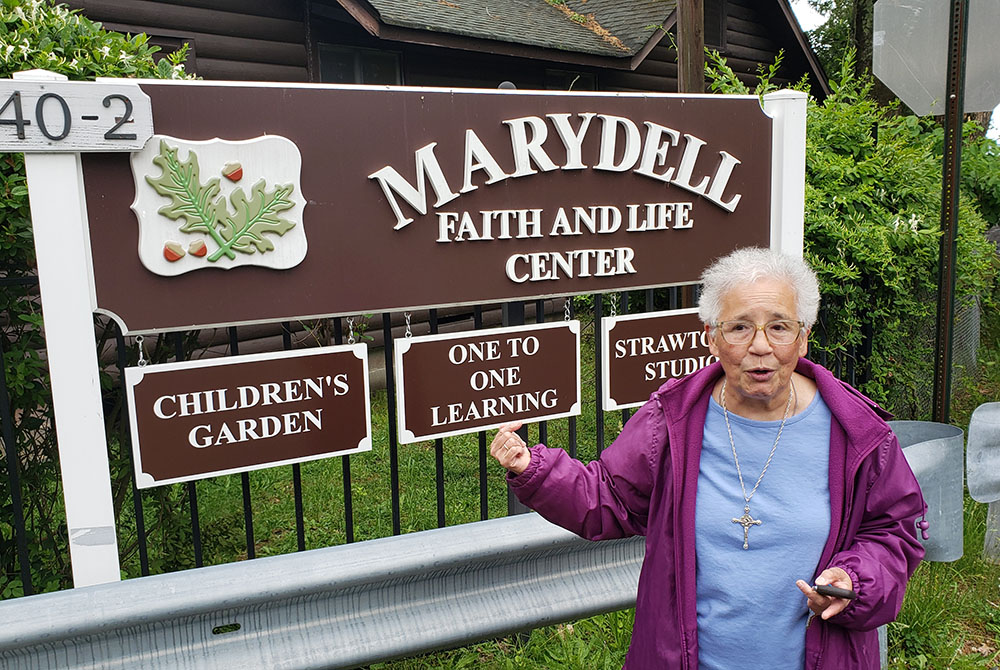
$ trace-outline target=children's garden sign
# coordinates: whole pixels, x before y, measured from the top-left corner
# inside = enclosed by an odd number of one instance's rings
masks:
[[[785,90],[765,97],[610,93],[569,93],[221,82],[109,80],[69,83],[50,73],[32,71],[0,83],[0,151],[25,151],[76,585],[119,578],[96,354],[85,338],[95,311],[112,315],[129,334],[665,286],[694,282],[707,262],[739,246],[758,245],[801,253],[805,95]],[[344,347],[307,355],[274,354],[128,370],[138,482],[149,485],[367,449],[371,442],[364,348]],[[413,343],[399,349],[403,441],[476,430],[514,418],[530,419],[579,413],[578,324]],[[438,398],[421,376],[435,375],[434,364],[456,381]],[[629,325],[631,342],[658,341],[653,319],[644,330]],[[645,377],[650,367],[675,365],[663,357],[633,367]],[[671,349],[695,359],[696,338]]]
[[[126,375],[137,486],[141,488],[370,450],[371,442],[367,351],[363,344],[349,345],[127,368]]]

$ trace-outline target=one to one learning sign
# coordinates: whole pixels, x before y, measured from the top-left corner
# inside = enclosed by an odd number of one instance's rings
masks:
[[[365,344],[351,345],[127,368],[126,373],[137,486],[142,488],[371,450],[371,435],[367,353]]]
[[[566,321],[551,324],[495,329],[480,333],[411,337],[396,341],[395,361],[400,442],[406,443],[490,429],[512,421],[538,421],[580,414],[579,321]]]
[[[683,377],[705,367],[718,359],[709,352],[707,335],[697,314],[696,308],[622,316],[602,319],[603,341],[602,360],[604,381],[602,404],[605,411],[639,406],[649,399],[649,395],[669,379]]]

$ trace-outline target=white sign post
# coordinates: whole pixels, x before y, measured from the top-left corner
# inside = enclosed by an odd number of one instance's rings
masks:
[[[129,150],[142,145],[151,133],[152,125],[148,98],[135,86],[129,97],[120,92],[131,87],[115,84],[113,92],[88,88],[101,85],[67,82],[63,75],[38,70],[13,74],[15,81],[6,83],[8,105],[0,118],[15,121],[0,127],[0,151],[25,151],[25,162],[43,312],[74,584],[78,587],[120,580],[120,571],[94,327],[88,232],[80,155],[80,150]],[[112,132],[114,125],[125,118],[125,102],[113,97],[108,103],[122,106],[103,134],[86,133],[78,139],[73,127],[86,127],[87,121],[100,121],[100,115],[75,103],[69,96],[54,92],[71,85],[97,96],[97,107],[106,97],[119,95],[129,100],[132,111],[143,111],[140,106],[145,99],[144,114],[147,133],[143,138],[127,120]],[[108,144],[106,134],[118,132],[130,138]]]
[[[133,286],[108,270],[119,267],[94,253],[91,241],[109,230],[103,217],[89,229],[80,152],[140,151],[153,134],[151,99],[137,83],[119,80],[74,83],[50,72],[31,71],[0,82],[0,151],[25,152],[55,412],[75,586],[83,586],[119,580],[119,563],[97,358],[93,336],[93,314],[97,306],[97,291],[109,278],[128,288]],[[791,254],[802,254],[806,93],[781,91],[763,96],[763,111],[773,120],[770,181],[770,247]],[[676,169],[687,175],[677,185],[703,195],[709,180],[697,187],[688,183],[700,140],[693,136],[686,140],[694,150],[682,163],[650,176],[660,178]],[[719,199],[735,163],[732,155],[721,151],[723,161],[717,171],[724,177],[706,193]],[[170,98],[157,84],[146,89],[163,109],[164,136],[171,126]],[[514,364],[498,372],[502,385],[520,385],[520,372]],[[651,172],[654,161],[662,168],[667,144],[661,137],[662,150],[649,155]],[[351,87],[331,87],[338,94],[366,98]],[[237,160],[238,170],[222,173],[223,178],[238,180],[243,168]],[[339,306],[300,314],[336,314]],[[609,129],[622,117],[603,115]],[[514,254],[515,263],[525,263],[530,256]],[[91,204],[99,212],[104,193]],[[446,400],[433,407],[459,406]],[[251,318],[271,320],[273,315],[263,314]],[[415,93],[402,89],[394,94],[410,96]],[[765,217],[765,208],[758,206],[758,217]],[[662,132],[677,132],[651,123]],[[458,383],[469,386],[469,374]],[[768,194],[755,193],[762,202]],[[523,161],[537,160],[524,154]]]

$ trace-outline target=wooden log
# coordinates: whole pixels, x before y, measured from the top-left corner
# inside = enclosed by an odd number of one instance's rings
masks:
[[[727,5],[727,13],[729,17],[735,17],[747,21],[756,22],[760,22],[760,14],[756,7],[751,6],[747,6],[743,3],[736,0],[728,0]],[[758,0],[750,0],[755,3]]]
[[[730,15],[727,19],[727,26],[729,31],[759,36],[760,37],[768,37],[768,32],[765,26],[756,21],[749,21]]]
[[[148,26],[148,33],[155,34],[157,28],[181,31],[203,31],[209,26],[214,33],[239,37],[250,35],[258,39],[298,43],[303,43],[305,39],[305,28],[303,20],[292,20],[252,15],[248,9],[246,14],[169,4],[148,0],[130,0],[126,4],[115,0],[69,0],[66,4],[75,9],[81,9],[86,17],[96,21],[133,24]]]
[[[727,46],[727,54],[731,47],[750,49],[754,49],[773,53],[777,53],[780,47],[769,37],[756,35],[737,31],[730,31],[728,34],[729,40]]]
[[[677,4],[678,20],[677,27],[678,43],[678,91],[686,93],[703,93],[705,89],[704,62],[704,28],[705,16],[703,0],[680,0]]]
[[[304,10],[302,0],[157,0],[164,3],[183,6],[226,11],[293,20],[302,20]]]
[[[256,63],[228,60],[203,58],[199,57],[197,65],[199,75],[209,80],[261,81],[284,82],[308,82],[308,72],[304,64],[300,67],[262,63]]]
[[[600,78],[602,89],[614,91],[626,90],[664,92],[677,92],[676,80],[660,76],[645,75],[636,73],[625,73],[610,72],[602,73]]]

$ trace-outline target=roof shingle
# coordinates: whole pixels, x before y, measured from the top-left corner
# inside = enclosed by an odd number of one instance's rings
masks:
[[[610,57],[630,57],[636,53],[676,7],[676,0],[565,0],[561,3],[571,11],[565,12],[544,0],[368,0],[383,23],[399,27],[437,32]],[[591,16],[598,26],[582,23],[578,22]],[[609,36],[603,36],[597,26],[606,30]],[[574,21],[573,13],[581,18]]]

